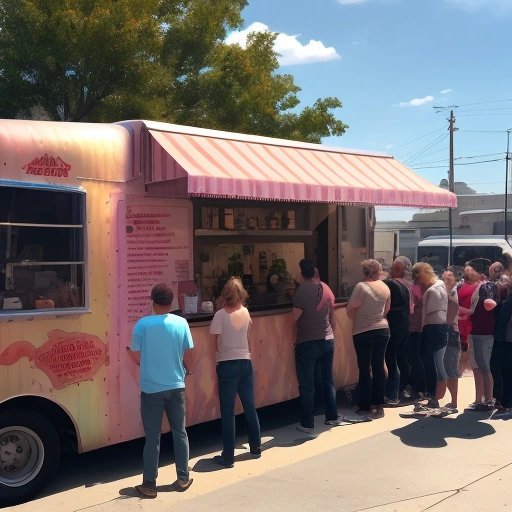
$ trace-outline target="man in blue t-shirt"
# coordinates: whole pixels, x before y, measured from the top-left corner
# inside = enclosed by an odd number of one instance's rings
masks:
[[[132,334],[131,347],[127,347],[131,359],[140,366],[141,414],[146,439],[143,454],[143,483],[135,488],[142,495],[153,498],[157,496],[156,484],[160,447],[161,422],[165,410],[172,430],[177,477],[175,487],[177,491],[186,491],[193,482],[189,477],[189,446],[187,433],[185,427],[185,380],[186,371],[183,360],[185,351],[193,348],[193,341],[187,321],[180,317],[169,313],[173,297],[171,289],[163,282],[153,288],[151,296],[154,315],[143,317],[135,324]]]

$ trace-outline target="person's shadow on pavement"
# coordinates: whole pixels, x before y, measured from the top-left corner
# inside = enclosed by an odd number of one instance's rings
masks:
[[[472,439],[477,439],[496,433],[495,429],[490,425],[481,421],[489,419],[489,413],[465,412],[453,418],[448,417],[440,418],[428,417],[420,419],[403,427],[391,431],[392,434],[398,436],[404,445],[423,448],[441,448],[447,446],[447,438]]]

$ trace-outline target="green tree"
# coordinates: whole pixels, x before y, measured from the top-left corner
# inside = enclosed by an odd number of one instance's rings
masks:
[[[0,0],[0,117],[30,117],[41,111],[50,119],[80,121],[112,121],[129,118],[147,118],[190,125],[317,142],[324,136],[343,134],[347,127],[335,116],[334,110],[343,106],[337,98],[318,99],[314,105],[300,110],[297,94],[300,90],[291,75],[278,73],[279,65],[273,46],[276,34],[252,34],[246,48],[224,44],[227,31],[239,27],[242,22],[241,14],[248,0],[142,0]]]
[[[154,14],[161,2],[156,0],[0,0],[0,115],[27,116],[33,108],[42,108],[50,119],[78,121],[86,119],[105,99],[127,91],[135,95],[144,89],[160,89],[169,81],[168,72],[159,62],[162,40],[160,24]]]
[[[279,65],[273,46],[276,35],[268,33],[250,34],[246,50],[237,45],[218,44],[210,53],[207,64],[201,70],[193,70],[173,85],[170,103],[173,107],[171,114],[173,122],[213,128],[314,142],[320,142],[323,136],[343,134],[347,127],[331,111],[342,106],[341,101],[336,98],[318,99],[314,105],[299,112],[294,111],[300,103],[297,94],[301,89],[295,84],[292,75],[277,73]]]

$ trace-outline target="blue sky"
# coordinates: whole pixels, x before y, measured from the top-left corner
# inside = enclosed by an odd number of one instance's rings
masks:
[[[323,140],[329,145],[388,152],[435,184],[448,175],[448,109],[437,113],[433,106],[455,106],[456,126],[460,130],[455,133],[455,181],[464,181],[481,193],[504,192],[506,129],[512,128],[512,62],[511,58],[512,0],[252,0],[243,13],[246,28],[267,29],[281,34],[276,42],[276,50],[282,54],[280,72],[293,74],[300,89],[301,106],[312,104],[318,97],[337,96],[344,104],[337,114],[350,127],[344,136]],[[411,210],[393,208],[378,212],[378,220],[410,219]],[[245,32],[231,34],[230,40],[243,44]]]

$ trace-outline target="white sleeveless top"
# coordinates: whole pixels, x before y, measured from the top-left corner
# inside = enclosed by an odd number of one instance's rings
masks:
[[[246,307],[243,306],[237,310],[229,314],[224,308],[216,312],[210,326],[210,333],[218,335],[216,362],[240,359],[251,359],[248,341],[248,331],[252,321]]]

